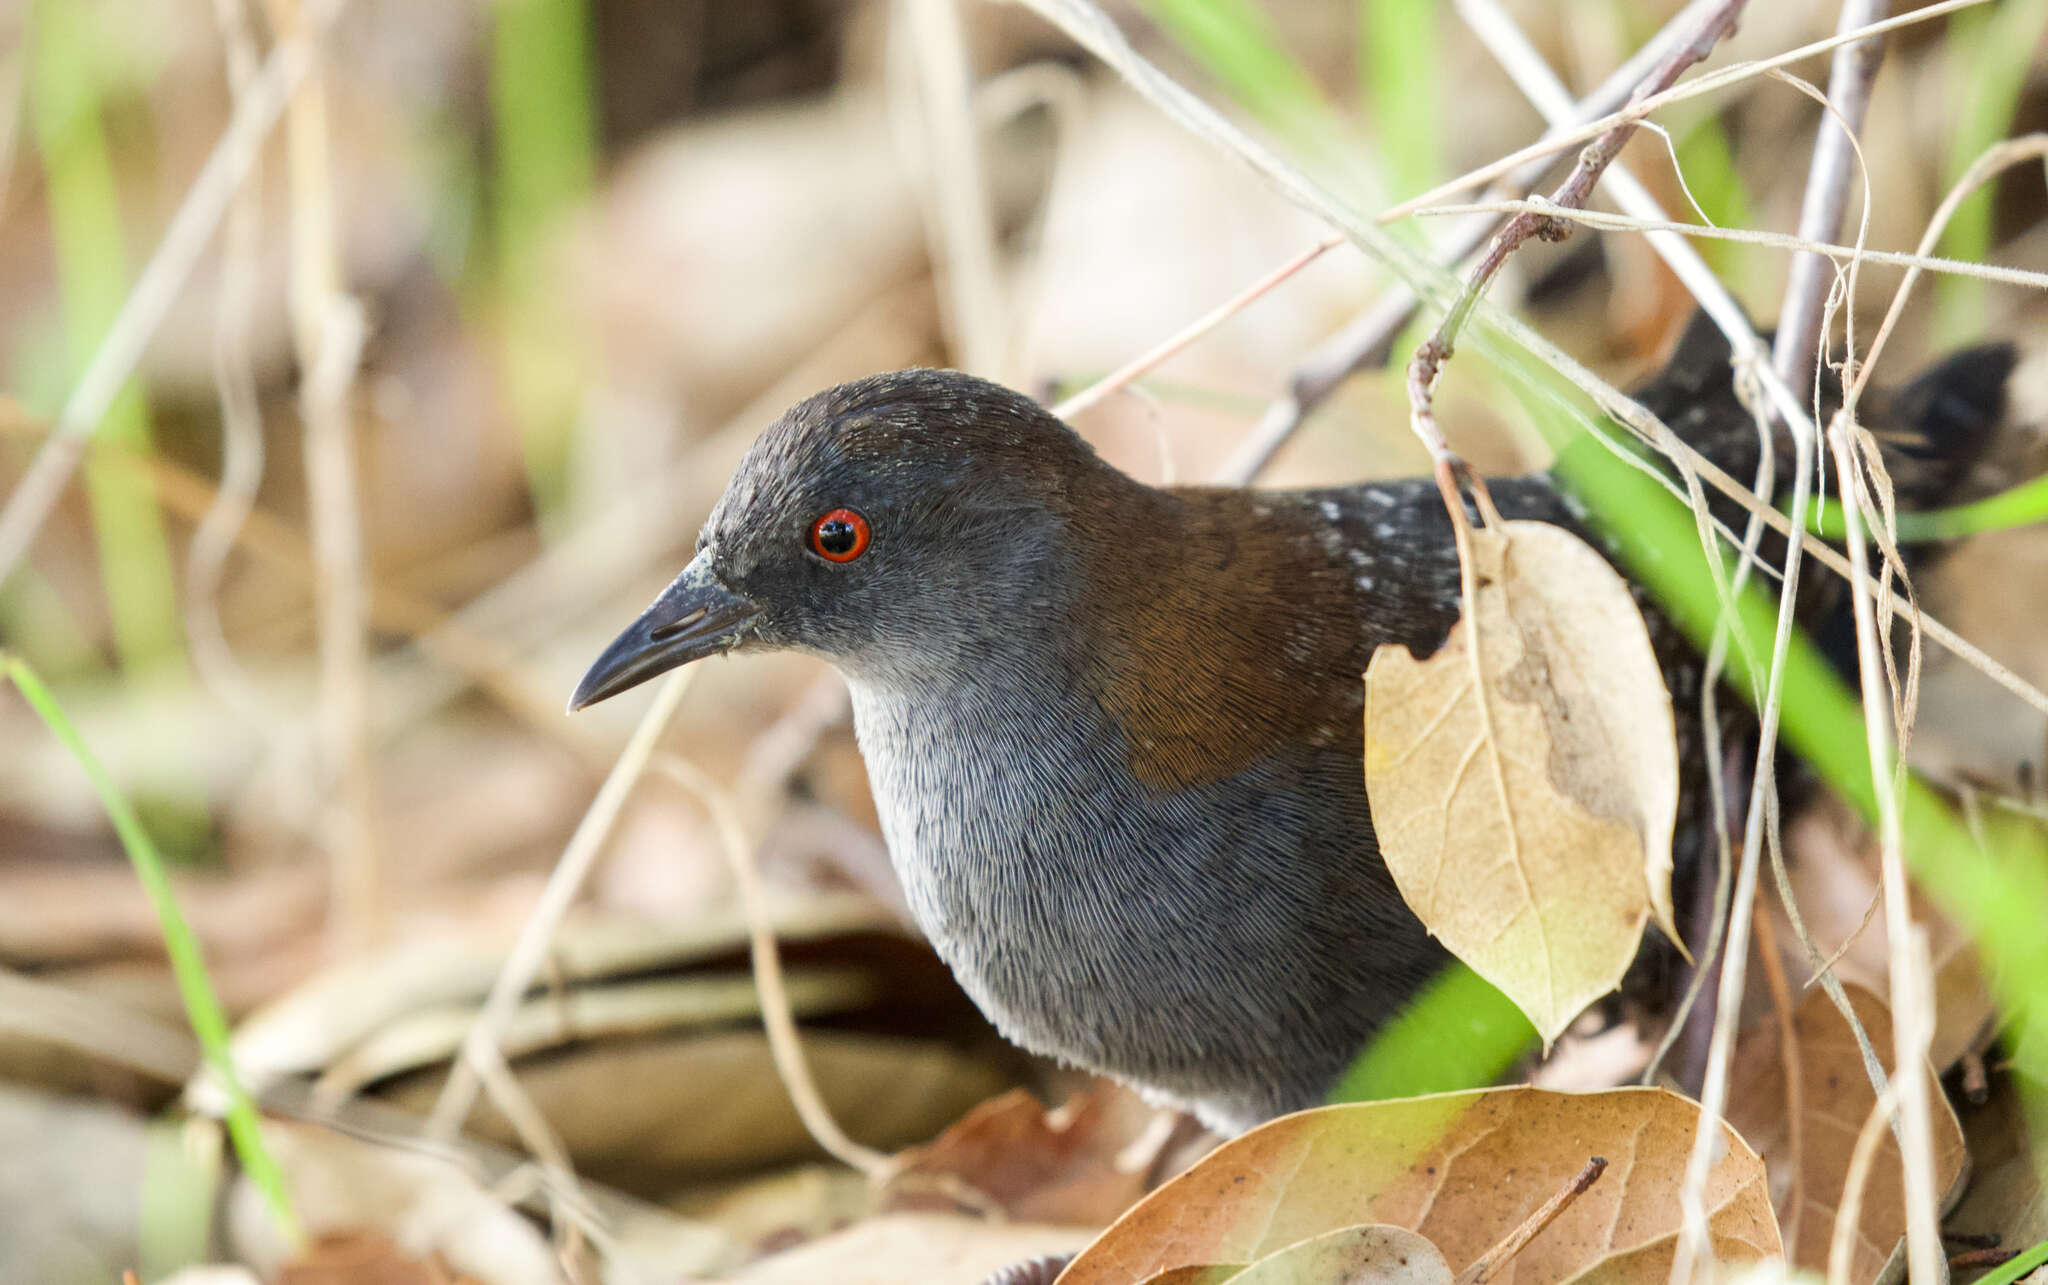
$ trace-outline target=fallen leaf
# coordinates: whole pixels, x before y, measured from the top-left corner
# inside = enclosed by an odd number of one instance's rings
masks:
[[[1453,1276],[1441,1253],[1426,1238],[1404,1228],[1380,1225],[1365,1225],[1345,1228],[1308,1239],[1259,1260],[1226,1280],[1239,1285],[1450,1285]]]
[[[1660,1281],[1672,1266],[1679,1222],[1678,1192],[1700,1114],[1694,1102],[1663,1090],[1634,1088],[1575,1095],[1518,1087],[1330,1107],[1281,1118],[1233,1140],[1141,1202],[1081,1253],[1061,1279],[1063,1285],[1127,1285],[1178,1267],[1252,1261],[1322,1233],[1367,1223],[1385,1223],[1415,1231],[1436,1246],[1455,1272],[1478,1258],[1571,1181],[1593,1155],[1610,1159],[1608,1172],[1492,1278],[1499,1285],[1539,1285],[1579,1279]],[[1737,1133],[1724,1127],[1725,1150],[1709,1174],[1706,1204],[1715,1254],[1726,1262],[1781,1253],[1763,1163]]]
[[[1729,1095],[1729,1122],[1764,1156],[1787,1250],[1794,1266],[1825,1272],[1853,1149],[1876,1098],[1851,1029],[1827,995],[1817,988],[1806,993],[1792,1013],[1793,1048],[1789,1058],[1776,1017],[1770,1016],[1740,1040]],[[1904,1254],[1903,1178],[1898,1142],[1887,1129],[1866,1180],[1849,1280],[1857,1285],[1892,1278],[1890,1267]],[[1935,1116],[1936,1187],[1945,1208],[1962,1178],[1967,1158],[1961,1128],[1930,1074]],[[1865,988],[1851,983],[1844,989],[1886,1072],[1892,1070],[1892,1024],[1886,1004]],[[1785,1077],[1797,1065],[1797,1128]]]
[[[1019,1220],[1081,1226],[1106,1225],[1144,1194],[1151,1156],[1126,1164],[1122,1154],[1158,1116],[1127,1090],[1103,1082],[1084,1091],[1051,1111],[1021,1088],[982,1103],[928,1144],[900,1155],[893,1185],[897,1193],[915,1194],[922,1180],[945,1174],[998,1202],[1009,1217]]]
[[[1835,960],[1835,973],[1882,996],[1889,988],[1889,943],[1883,914],[1876,912],[1881,891],[1881,847],[1874,833],[1849,806],[1831,795],[1807,805],[1784,831],[1789,873],[1801,915],[1819,951]],[[1967,1052],[1984,1047],[1995,1024],[1996,1010],[1972,940],[1915,887],[1909,893],[1912,922],[1925,928],[1934,972],[1936,1024],[1928,1056],[1933,1065],[1944,1072]],[[1782,907],[1774,897],[1769,902],[1787,953],[1787,971],[1800,978],[1810,974],[1810,966]]]
[[[977,1285],[999,1268],[1040,1256],[1070,1252],[1089,1235],[1084,1229],[1017,1223],[991,1222],[980,1218],[936,1213],[899,1213],[865,1221],[838,1233],[754,1263],[731,1279],[751,1285],[814,1285],[827,1280],[839,1285]]]
[[[373,1232],[355,1231],[327,1235],[316,1239],[290,1261],[280,1266],[274,1277],[275,1285],[480,1285],[473,1277],[455,1274],[434,1256],[419,1257],[407,1254],[386,1237]]]
[[[1419,662],[1403,647],[1380,647],[1366,674],[1365,772],[1380,848],[1406,901],[1447,948],[1518,1003],[1548,1042],[1590,1002],[1615,987],[1636,955],[1644,922],[1652,913],[1675,942],[1669,887],[1678,773],[1670,700],[1639,610],[1620,575],[1583,541],[1548,523],[1517,521],[1473,532],[1475,598],[1438,652]]]

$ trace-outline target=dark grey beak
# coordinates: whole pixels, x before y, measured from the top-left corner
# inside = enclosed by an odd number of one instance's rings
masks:
[[[700,554],[634,623],[606,648],[580,681],[568,705],[571,713],[638,685],[662,673],[717,652],[729,650],[744,627],[761,613],[753,602],[727,588],[711,570],[708,558]]]

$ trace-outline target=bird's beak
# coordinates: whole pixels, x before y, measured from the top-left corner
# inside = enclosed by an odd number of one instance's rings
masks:
[[[636,621],[606,648],[580,681],[568,705],[571,713],[631,688],[665,672],[714,653],[730,649],[743,627],[761,613],[753,602],[727,588],[712,571],[707,555],[700,554]]]

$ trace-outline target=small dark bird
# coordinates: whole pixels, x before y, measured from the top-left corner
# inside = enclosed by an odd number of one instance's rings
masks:
[[[570,704],[577,709],[715,652],[790,649],[826,658],[845,676],[887,843],[917,922],[979,1007],[1019,1046],[1113,1076],[1227,1134],[1321,1101],[1343,1067],[1448,959],[1407,908],[1380,858],[1362,774],[1362,672],[1383,643],[1433,652],[1459,617],[1459,577],[1450,524],[1433,482],[1413,479],[1294,491],[1146,486],[1105,463],[1077,434],[1024,395],[956,372],[918,369],[852,381],[796,405],[755,442],[705,525],[689,566],[588,670]],[[1671,366],[1640,394],[1698,448],[1742,478],[1755,471],[1755,429],[1732,393],[1726,346],[1696,326]],[[2001,413],[2010,349],[1985,349],[1950,360],[1897,400],[1920,417],[1902,428],[1944,461],[1969,452]],[[1547,474],[1490,483],[1500,513],[1583,529],[1581,511]],[[1667,628],[1655,631],[1683,726],[1695,721],[1699,660]],[[1711,833],[1703,816],[1680,817],[1680,849]]]

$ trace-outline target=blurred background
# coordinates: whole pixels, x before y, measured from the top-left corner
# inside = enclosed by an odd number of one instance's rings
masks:
[[[1053,400],[1086,387],[1318,241],[1324,229],[1166,120],[1026,8],[871,0],[350,0],[0,0],[0,496],[15,495],[242,103],[274,90],[283,53],[317,51],[239,193],[182,282],[24,560],[0,573],[0,645],[40,674],[155,839],[263,1089],[425,1112],[478,1001],[650,696],[562,714],[574,678],[674,573],[741,451],[788,404],[844,378],[915,364],[964,366]],[[706,781],[747,832],[790,963],[790,990],[826,1102],[856,1138],[885,1149],[921,1142],[1006,1087],[1072,1088],[997,1042],[903,919],[836,680],[811,660],[772,656],[706,664],[658,744],[675,765],[634,788],[548,961],[514,1068],[577,1169],[653,1220],[668,1276],[723,1271],[863,1214],[864,1181],[820,1162],[773,1072],[746,970],[745,934]],[[257,1216],[212,1218],[221,1149],[167,1108],[198,1063],[156,920],[78,760],[9,689],[0,723],[0,1281],[100,1281],[238,1253],[278,1261]],[[1450,8],[1420,0],[1148,0],[1109,8],[1143,50],[1373,210],[1525,145],[1543,126]],[[1910,251],[1947,186],[1990,141],[2048,126],[2048,4],[2006,0],[1907,29],[1892,40],[1866,128],[1871,245]],[[1310,350],[1379,297],[1382,276],[1348,245],[1328,253],[1075,425],[1117,465],[1152,481],[1213,478]],[[1732,227],[1791,229],[1819,109],[1791,88],[1764,79],[1673,107],[1626,155],[1671,210],[1685,209],[1674,154],[1703,216]],[[1653,368],[1691,303],[1636,236],[1585,232],[1517,254],[1495,296],[1619,385]],[[2038,529],[1979,537],[1921,591],[1937,614],[2036,684],[2048,683],[2048,544]],[[1262,484],[1420,472],[1396,365],[1351,379],[1279,454]],[[2048,749],[2042,721],[1934,655],[1915,753],[1947,777],[2011,784]],[[1668,0],[1508,5],[1575,93],[1594,86],[1677,10]],[[1979,336],[2041,336],[2048,302],[2015,288],[1949,278],[1920,288],[1883,374]],[[1954,257],[2048,270],[2048,192],[2034,163],[1967,204],[1940,248]],[[1488,472],[1540,466],[1543,447],[1478,365],[1451,367],[1439,411],[1452,444]],[[1753,5],[1716,65],[1829,35],[1835,5]],[[1775,248],[1706,242],[1707,257],[1762,323],[1775,317],[1786,257]],[[365,1197],[403,1184],[369,1169],[300,1193],[309,1222],[373,1227]],[[1900,273],[1872,265],[1860,274],[1859,325],[1875,325]],[[2039,437],[2019,437],[2001,464],[2013,479],[2041,470]],[[512,1148],[514,1131],[488,1103],[471,1120],[479,1137]]]

